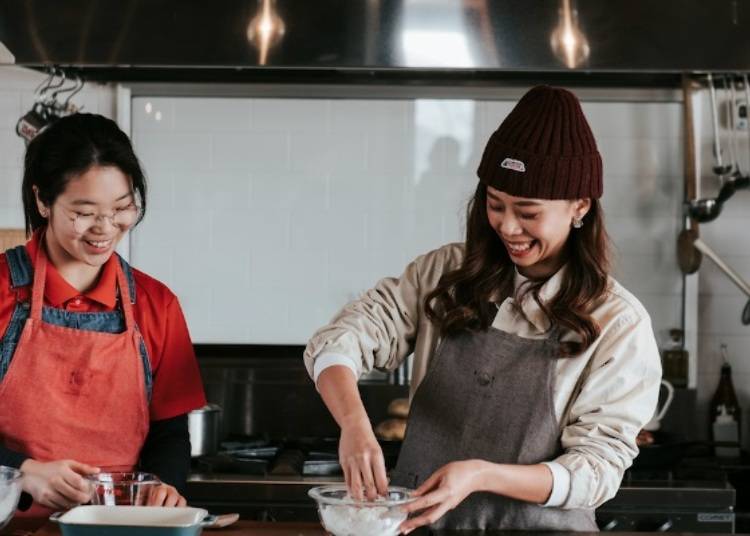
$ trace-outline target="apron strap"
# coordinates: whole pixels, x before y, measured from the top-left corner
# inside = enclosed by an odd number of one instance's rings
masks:
[[[127,330],[135,329],[135,323],[133,309],[134,298],[131,295],[131,291],[128,279],[126,277],[121,263],[117,263],[116,268],[118,288],[122,299],[120,299],[125,319],[125,325]]]
[[[44,290],[46,281],[47,261],[47,256],[42,243],[40,243],[36,254],[32,293],[31,298],[31,309],[30,318],[41,323],[44,297]]]
[[[135,305],[136,302],[136,290],[134,277],[130,266],[119,254],[115,253],[127,279],[129,294],[130,292],[130,302]]]
[[[23,244],[7,250],[6,249],[5,253],[9,268],[11,281],[11,288],[16,289],[22,287],[31,285],[33,280],[33,270],[31,261],[26,248]]]

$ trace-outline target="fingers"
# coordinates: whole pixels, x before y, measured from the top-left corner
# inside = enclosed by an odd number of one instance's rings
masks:
[[[370,501],[377,499],[378,493],[375,484],[372,465],[368,461],[370,460],[365,460],[360,466],[365,498]]]
[[[159,485],[159,486],[152,488],[148,496],[147,503],[148,506],[162,506],[164,503],[168,493],[168,486],[164,485]]]
[[[180,494],[173,488],[172,488],[167,491],[167,493],[164,501],[162,506],[169,507],[177,507],[178,503],[181,498]]]
[[[153,506],[176,507],[186,506],[186,499],[179,494],[175,487],[165,484],[163,484],[154,488],[150,491],[147,501],[147,506]]]
[[[92,490],[92,483],[86,480],[78,473],[68,470],[64,470],[60,473],[59,477],[62,483],[72,488],[78,492],[83,493],[90,494]]]
[[[70,484],[66,479],[64,475],[60,475],[51,480],[50,484],[57,493],[63,496],[69,501],[75,504],[81,504],[89,501],[91,497],[92,488],[81,482],[81,487]]]
[[[349,491],[351,496],[356,500],[362,500],[363,496],[362,489],[363,484],[362,479],[361,472],[359,467],[355,460],[349,467]]]
[[[356,456],[352,456],[344,466],[345,477],[351,496],[359,501],[365,498],[370,501],[374,500],[379,496],[386,496],[388,484],[384,459],[381,452],[378,451],[373,454],[364,454]]]
[[[78,504],[70,500],[56,490],[50,487],[45,488],[39,496],[34,499],[44,506],[59,510],[67,510]]]
[[[385,466],[385,461],[381,451],[381,454],[374,460],[373,469],[377,491],[380,496],[387,496],[388,492],[388,481]]]
[[[438,490],[427,494],[405,505],[404,510],[408,513],[417,512],[431,507],[442,502],[450,499],[449,493],[444,490]]]
[[[420,496],[430,492],[432,490],[439,487],[442,481],[445,474],[445,468],[441,468],[433,474],[415,490],[414,495]]]
[[[67,463],[68,467],[75,472],[81,475],[95,474],[100,472],[100,468],[80,462],[73,460],[68,460]]]
[[[406,535],[415,529],[419,527],[432,524],[438,521],[450,508],[447,503],[441,503],[427,510],[419,516],[409,519],[403,523],[400,528],[401,532]]]

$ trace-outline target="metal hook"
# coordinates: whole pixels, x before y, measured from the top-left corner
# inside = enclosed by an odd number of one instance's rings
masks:
[[[82,89],[82,81],[79,75],[75,74],[75,78],[68,79],[74,84],[71,86],[63,87],[55,91],[51,94],[50,99],[54,105],[58,106],[63,109],[65,109],[73,95],[74,95]],[[66,99],[63,103],[58,103],[56,102],[58,94],[69,93],[67,92],[72,92]]]
[[[729,172],[734,176],[741,175],[739,163],[737,156],[736,139],[735,140],[736,128],[735,122],[736,102],[735,104],[736,97],[734,75],[725,75],[724,80],[724,88],[729,97],[730,102],[726,109],[727,120],[726,124],[730,131],[729,141],[728,145],[729,149],[730,164],[733,169]]]
[[[723,184],[724,176],[731,171],[731,165],[725,165],[723,162],[718,120],[719,122],[716,98],[716,88],[712,74],[708,72],[707,79],[708,79],[709,93],[711,102],[712,122],[714,138],[714,152],[715,164],[713,167],[714,174],[718,175]]]
[[[50,84],[46,89],[47,92],[52,89],[56,89],[63,86],[66,80],[66,75],[64,70],[56,66],[55,65],[54,70],[55,76],[61,77],[59,83],[55,84]]]
[[[71,99],[78,93],[82,90],[84,86],[84,82],[82,78],[79,74],[75,74],[76,85],[72,92],[69,94],[64,103],[64,107],[67,109],[69,106]]]
[[[55,73],[54,69],[51,65],[48,71],[48,75],[46,79],[45,79],[36,87],[34,91],[37,101],[41,101],[41,96],[46,92],[50,85],[54,77],[54,73]]]

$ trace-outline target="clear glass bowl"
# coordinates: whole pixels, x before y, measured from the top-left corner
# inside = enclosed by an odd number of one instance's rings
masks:
[[[95,505],[127,505],[142,506],[146,505],[151,491],[162,483],[155,474],[141,472],[103,472],[86,476],[87,480],[92,483],[92,494],[91,503]]]
[[[411,490],[398,487],[389,487],[387,497],[380,497],[373,501],[363,500],[359,501],[349,496],[348,490],[345,484],[315,487],[309,490],[308,495],[317,502],[320,520],[326,530],[334,536],[395,536],[399,534],[399,526],[407,518],[407,514],[403,509],[404,505],[414,500],[411,496]]]
[[[15,513],[20,495],[21,491],[21,479],[22,473],[18,470],[10,467],[0,466],[0,530],[6,525]]]

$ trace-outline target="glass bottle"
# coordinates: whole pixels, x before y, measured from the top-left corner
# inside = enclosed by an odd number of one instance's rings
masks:
[[[675,387],[683,388],[687,387],[688,381],[688,351],[684,348],[683,339],[684,332],[680,329],[669,329],[669,340],[666,344],[662,353],[663,373],[663,377],[671,383]]]
[[[727,358],[727,345],[721,344],[721,350],[723,361],[720,380],[711,402],[710,412],[711,422],[711,434],[713,441],[720,442],[734,443],[734,445],[720,446],[715,447],[715,452],[718,457],[725,457],[732,458],[741,456],[739,447],[741,436],[741,411],[732,381],[731,368]]]

